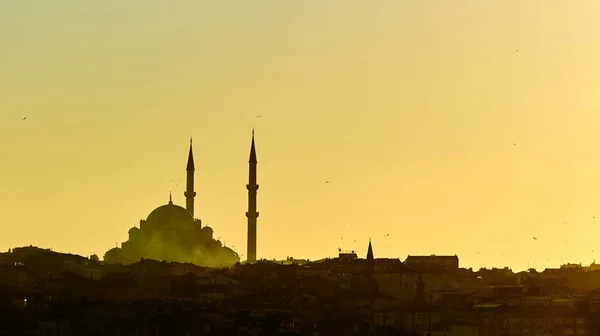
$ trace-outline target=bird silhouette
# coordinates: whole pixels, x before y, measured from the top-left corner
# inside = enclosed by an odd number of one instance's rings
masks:
[[[23,120],[26,120],[27,118],[28,117],[23,117],[22,121]]]
[[[536,240],[538,239],[534,236],[533,239]]]
[[[329,184],[329,181],[324,182],[327,184]]]

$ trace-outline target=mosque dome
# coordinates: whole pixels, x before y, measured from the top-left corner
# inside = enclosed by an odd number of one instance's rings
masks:
[[[167,205],[160,206],[151,212],[147,218],[146,222],[152,225],[157,225],[180,222],[187,222],[194,223],[194,219],[191,213],[184,208],[180,206],[174,204],[170,201]]]
[[[239,256],[237,252],[230,248],[225,246],[222,247],[224,253],[226,253],[228,254],[239,258]]]

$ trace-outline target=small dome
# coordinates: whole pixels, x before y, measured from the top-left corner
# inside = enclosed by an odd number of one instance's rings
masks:
[[[224,246],[222,248],[224,252],[235,256],[238,257],[239,257],[238,253],[232,249],[228,247]]]
[[[210,232],[211,234],[215,232],[214,231],[211,227],[208,226],[206,226],[202,228],[201,231],[206,232]]]
[[[177,222],[189,222],[194,223],[194,219],[192,215],[185,208],[175,205],[171,201],[169,204],[161,206],[152,211],[147,218],[146,222],[154,224],[163,224]]]
[[[128,232],[129,234],[133,234],[139,231],[139,228],[135,227],[132,227]]]

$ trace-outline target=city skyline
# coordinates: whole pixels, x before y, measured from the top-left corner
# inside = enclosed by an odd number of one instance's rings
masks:
[[[236,252],[246,254],[249,131],[255,127],[260,163],[258,175],[258,258],[319,258],[336,255],[339,248],[363,253],[371,237],[376,258],[415,255],[459,255],[461,267],[547,268],[571,262],[588,264],[600,257],[598,241],[600,214],[600,134],[599,38],[593,33],[600,28],[593,15],[600,10],[598,2],[545,3],[530,1],[491,4],[468,0],[456,4],[443,3],[334,1],[320,4],[305,2],[266,2],[269,6],[216,3],[170,4],[155,1],[120,3],[0,3],[0,187],[0,248],[33,245],[85,255],[99,254],[127,239],[126,231],[159,204],[165,204],[170,190],[175,204],[184,206],[186,141],[194,137],[196,212]]]

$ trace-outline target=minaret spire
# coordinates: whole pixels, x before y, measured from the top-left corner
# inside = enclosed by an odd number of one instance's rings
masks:
[[[189,171],[190,170],[194,171],[195,169],[194,161],[193,157],[192,142],[192,138],[190,138],[190,144],[188,158],[187,164],[187,168],[185,168]]]
[[[372,263],[374,260],[374,256],[371,241],[371,239],[369,239],[369,242],[367,254],[367,258],[366,258],[368,263]]]
[[[192,143],[192,138],[190,138],[190,144],[187,165],[187,169],[186,167],[187,173],[186,190],[184,193],[186,200],[186,209],[194,216],[194,200],[196,193],[194,190],[194,176],[195,168],[193,156]]]
[[[256,164],[257,162],[255,146],[254,133],[254,129],[252,129],[252,137],[250,154],[249,163],[252,164]]]
[[[249,182],[246,186],[248,191],[248,210],[246,213],[248,227],[247,246],[247,262],[256,262],[256,251],[257,229],[257,219],[259,215],[257,211],[257,191],[259,187],[257,183],[257,162],[254,137],[254,128],[252,131],[252,138],[249,162]]]
[[[172,194],[170,191],[169,200],[169,204],[173,204],[172,199]]]

